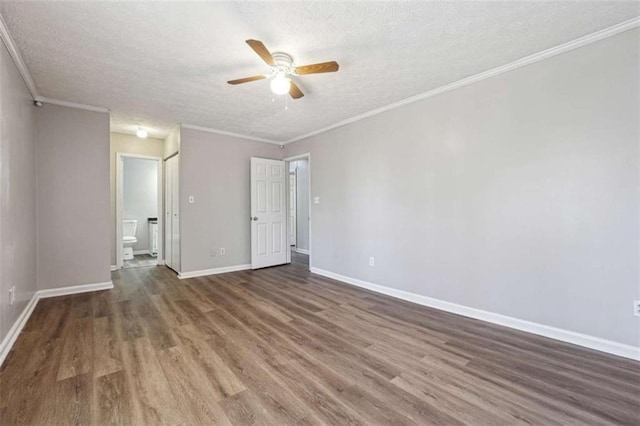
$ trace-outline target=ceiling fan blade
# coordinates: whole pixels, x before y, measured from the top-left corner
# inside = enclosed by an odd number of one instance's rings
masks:
[[[258,40],[248,39],[250,40],[246,40],[246,43],[264,60],[268,65],[275,66],[275,62],[271,54],[264,44]]]
[[[290,83],[290,88],[289,92],[290,96],[294,99],[298,99],[304,96],[303,92],[299,89],[299,88],[292,80]]]
[[[253,76],[234,80],[228,81],[228,84],[235,85],[250,82],[259,80],[267,78],[263,75],[255,75],[257,76]]]
[[[294,69],[298,75],[312,74],[319,73],[334,72],[338,71],[339,67],[338,63],[334,61],[319,63],[315,64],[299,66]]]

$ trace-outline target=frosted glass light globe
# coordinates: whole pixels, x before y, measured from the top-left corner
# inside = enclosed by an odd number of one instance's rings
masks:
[[[285,74],[279,73],[272,80],[270,84],[271,89],[273,93],[279,95],[283,95],[289,92],[290,88],[290,80],[283,75]]]

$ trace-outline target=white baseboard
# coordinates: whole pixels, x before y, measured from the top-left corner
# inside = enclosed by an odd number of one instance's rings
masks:
[[[640,360],[640,348],[580,333],[515,318],[445,301],[376,284],[345,276],[318,268],[310,267],[311,272],[349,284],[400,299],[452,313],[523,331],[600,351],[619,356],[636,360]]]
[[[179,279],[184,279],[197,277],[239,271],[251,269],[251,264],[246,264],[242,265],[239,265],[202,270],[185,272],[181,272],[177,275]]]
[[[49,289],[40,290],[36,293],[39,298],[45,298],[89,292],[104,290],[106,290],[114,288],[112,281],[98,283],[72,286]]]
[[[28,320],[40,299],[66,295],[76,294],[95,291],[111,289],[114,287],[112,281],[107,282],[73,286],[52,289],[48,289],[36,291],[26,306],[5,337],[0,345],[0,366],[2,365],[7,355],[10,351],[17,338]]]
[[[135,255],[147,254],[151,254],[149,250],[134,250],[133,253]]]
[[[111,265],[110,267],[110,271],[117,271],[119,269],[117,265]]]
[[[309,255],[310,252],[307,249],[295,248],[295,252],[307,255]]]
[[[23,328],[36,306],[38,300],[37,291],[27,304],[3,340],[0,344],[0,366],[1,366]]]

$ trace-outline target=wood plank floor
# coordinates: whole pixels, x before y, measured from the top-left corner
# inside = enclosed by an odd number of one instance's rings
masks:
[[[130,260],[124,260],[123,263],[122,268],[128,269],[129,268],[142,267],[153,266],[157,265],[157,258],[149,254],[141,254],[137,255],[134,255],[134,259]]]
[[[183,280],[164,267],[136,268],[114,272],[114,290],[41,300],[0,371],[1,425],[126,424],[136,425],[265,424],[445,424],[501,425],[522,424],[638,424],[640,417],[640,363],[403,302],[310,274],[302,264]]]

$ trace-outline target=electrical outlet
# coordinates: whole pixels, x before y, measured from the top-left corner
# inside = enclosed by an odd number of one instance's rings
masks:
[[[220,248],[219,252],[220,254],[220,255],[224,256],[226,253],[226,249],[224,248]]]
[[[15,286],[13,286],[9,289],[10,301],[10,305],[13,305],[15,302]]]
[[[369,266],[374,267],[375,265],[375,261],[374,257],[369,257]]]
[[[640,300],[635,300],[634,303],[634,315],[636,316],[640,316]]]

